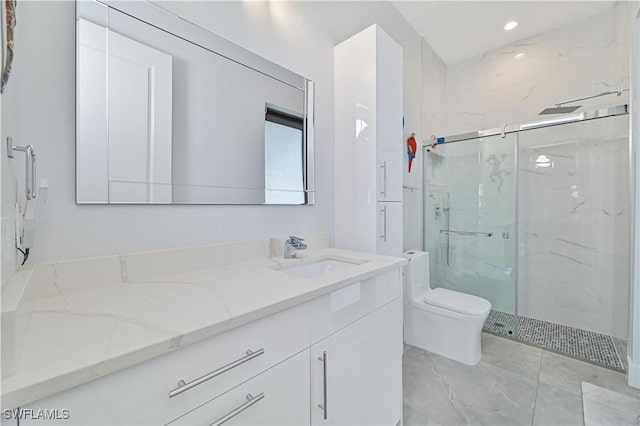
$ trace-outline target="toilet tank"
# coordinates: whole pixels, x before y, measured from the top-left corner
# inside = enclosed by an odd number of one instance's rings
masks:
[[[405,281],[405,286],[408,297],[425,294],[430,288],[429,253],[416,250],[411,250],[404,252],[403,256],[409,260],[409,262],[406,268]]]

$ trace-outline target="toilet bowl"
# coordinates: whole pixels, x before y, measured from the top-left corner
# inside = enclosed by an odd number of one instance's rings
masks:
[[[443,288],[431,288],[429,278],[429,253],[414,250],[403,253],[409,261],[405,274],[404,341],[408,344],[446,357],[468,365],[476,365],[481,360],[481,331],[491,309],[491,303],[485,299],[464,293]]]

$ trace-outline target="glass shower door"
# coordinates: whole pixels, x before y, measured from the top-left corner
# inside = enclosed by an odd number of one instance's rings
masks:
[[[516,334],[516,266],[517,228],[516,224],[517,192],[517,134],[508,134],[503,139],[500,135],[438,145],[436,149],[426,148],[423,157],[424,183],[424,250],[430,252],[430,280],[432,288],[441,287],[483,297],[492,303],[492,312],[485,326],[487,330],[499,334],[512,335]]]

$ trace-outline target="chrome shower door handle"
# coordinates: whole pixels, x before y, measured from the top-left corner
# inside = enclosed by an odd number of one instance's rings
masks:
[[[382,172],[382,183],[380,191],[380,195],[386,198],[387,196],[387,165],[386,161],[383,161],[383,163],[380,167],[380,171]]]
[[[324,350],[322,356],[319,356],[317,359],[323,363],[323,399],[322,403],[317,406],[323,410],[323,417],[326,421],[328,417],[328,411],[327,402],[328,398],[327,379],[327,352]]]
[[[487,237],[491,237],[493,234],[489,232],[484,232],[464,231],[444,230],[440,230],[440,234],[453,235],[466,236]]]

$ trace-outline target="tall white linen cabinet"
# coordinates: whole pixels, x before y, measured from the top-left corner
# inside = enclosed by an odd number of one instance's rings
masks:
[[[402,252],[402,195],[404,142],[402,132],[403,55],[401,47],[376,24],[335,46],[335,246],[340,248],[400,256]]]

